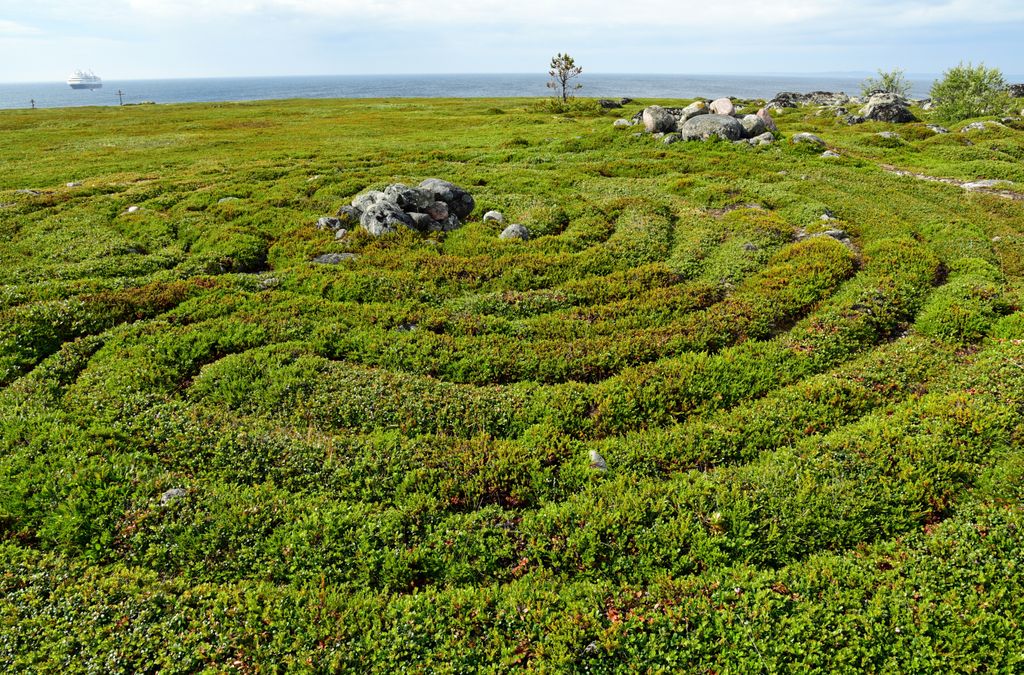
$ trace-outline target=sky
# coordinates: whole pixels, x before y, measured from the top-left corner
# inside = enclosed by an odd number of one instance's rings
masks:
[[[544,73],[555,52],[569,52],[588,73],[742,74],[857,73],[901,67],[910,74],[936,74],[964,60],[999,67],[1006,75],[1024,74],[1024,0],[600,0],[151,0],[0,0],[0,82],[38,82],[62,80],[74,69],[91,69],[108,80],[228,76],[445,73]]]

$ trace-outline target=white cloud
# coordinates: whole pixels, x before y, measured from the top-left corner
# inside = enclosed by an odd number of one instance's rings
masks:
[[[42,34],[40,30],[31,26],[13,21],[0,19],[0,37],[7,38],[19,38],[30,37]]]
[[[222,17],[254,17],[265,14],[324,19],[372,22],[374,26],[500,25],[538,26],[555,24],[609,29],[618,26],[689,29],[716,29],[726,36],[730,28],[770,28],[784,26],[797,28],[808,23],[839,28],[853,24],[868,28],[917,27],[955,23],[978,24],[1024,21],[1024,4],[1018,0],[991,0],[981,4],[975,0],[911,0],[851,2],[847,0],[736,0],[711,3],[706,0],[636,0],[609,10],[607,0],[445,0],[215,0],[122,0],[133,13],[153,18],[189,20]]]

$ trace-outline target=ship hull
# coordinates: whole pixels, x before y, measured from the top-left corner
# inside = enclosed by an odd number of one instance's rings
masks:
[[[79,90],[80,89],[85,89],[92,90],[102,88],[102,83],[73,83],[68,85],[73,89]]]

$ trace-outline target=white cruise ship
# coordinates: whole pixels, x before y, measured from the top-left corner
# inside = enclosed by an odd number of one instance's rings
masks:
[[[102,88],[102,79],[90,71],[83,71],[79,70],[67,79],[67,84],[73,89],[87,89],[92,90]]]

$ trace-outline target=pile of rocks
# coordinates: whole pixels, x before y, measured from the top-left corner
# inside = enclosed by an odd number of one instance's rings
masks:
[[[390,185],[382,191],[371,191],[358,196],[348,205],[342,206],[334,217],[319,218],[318,227],[339,232],[358,225],[374,236],[395,232],[401,226],[423,233],[454,230],[461,226],[463,220],[475,209],[475,200],[466,190],[450,182],[434,178],[423,180],[416,188],[400,183]]]
[[[768,144],[776,140],[772,131],[778,131],[768,110],[762,109],[755,114],[743,115],[737,112],[733,102],[726,97],[708,103],[701,99],[683,108],[663,108],[659,106],[650,106],[633,117],[632,121],[616,120],[615,126],[628,126],[642,123],[646,132],[662,138],[666,144],[682,141],[705,140],[715,137],[725,140],[756,145]]]
[[[838,117],[843,117],[848,124],[857,124],[869,121],[877,121],[895,123],[903,123],[917,121],[910,109],[910,103],[906,98],[894,93],[879,91],[873,92],[867,97],[850,97],[842,92],[819,92],[804,94],[789,92],[780,92],[764,107],[769,110],[779,110],[811,105],[817,105],[829,109]],[[857,114],[851,114],[847,107],[862,106]]]
[[[808,105],[814,105],[834,107],[846,105],[851,102],[851,98],[842,92],[832,92],[817,91],[804,94],[793,92],[780,92],[764,107],[769,110],[782,110],[788,108],[795,108]]]

